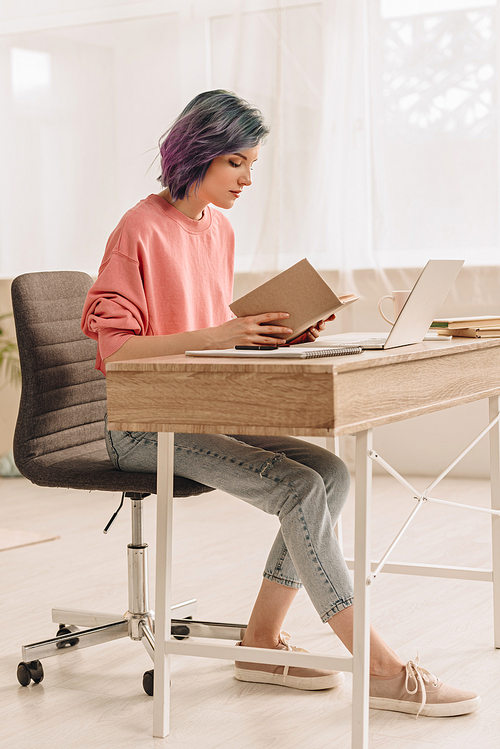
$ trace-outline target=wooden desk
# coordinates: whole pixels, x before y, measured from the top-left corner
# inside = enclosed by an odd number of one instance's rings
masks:
[[[222,658],[234,659],[234,647],[173,641],[170,636],[170,585],[171,567],[173,432],[325,436],[356,434],[355,550],[354,576],[355,584],[354,649],[352,658],[285,653],[286,663],[353,670],[352,749],[366,749],[368,742],[369,615],[370,586],[373,581],[370,547],[372,428],[484,398],[490,398],[490,429],[494,555],[492,576],[500,582],[500,447],[498,419],[500,400],[500,340],[455,339],[451,341],[425,343],[392,350],[313,360],[275,360],[202,358],[178,356],[110,363],[107,368],[108,404],[108,428],[159,432],[156,600],[156,631],[154,721],[154,736],[168,735],[169,653],[205,655]],[[247,648],[246,660],[257,662],[281,662],[274,651]],[[495,645],[500,648],[500,584],[495,585]],[[158,646],[165,641],[165,651]]]

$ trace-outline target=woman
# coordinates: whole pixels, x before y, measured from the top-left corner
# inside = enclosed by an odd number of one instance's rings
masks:
[[[160,143],[162,192],[151,195],[127,212],[110,236],[96,282],[88,294],[82,317],[83,332],[98,341],[97,368],[104,372],[108,361],[178,354],[195,349],[223,349],[239,345],[270,344],[294,332],[286,326],[287,313],[276,311],[232,320],[228,306],[232,297],[234,240],[229,220],[210,205],[229,210],[251,184],[251,173],[268,129],[259,111],[228,91],[208,91],[192,99]],[[241,646],[291,649],[280,628],[299,588],[304,585],[322,621],[327,623],[352,653],[352,581],[333,530],[348,494],[350,478],[346,467],[339,458],[317,446],[287,437],[175,434],[175,473],[233,494],[280,519],[281,527],[267,560],[262,583]],[[370,706],[404,712],[451,716],[475,711],[481,702],[476,694],[448,687],[414,662],[404,663],[372,628],[371,635]],[[340,672],[236,662],[236,679],[277,684],[302,689],[324,689],[340,685],[345,677]],[[151,433],[105,431],[109,456],[118,470],[156,472],[157,434]],[[322,320],[301,339],[314,340],[325,326]]]

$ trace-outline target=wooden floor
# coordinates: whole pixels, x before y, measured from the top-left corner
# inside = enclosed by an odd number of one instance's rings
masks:
[[[142,692],[142,673],[152,666],[143,646],[127,639],[45,660],[44,683],[22,689],[15,679],[21,644],[54,636],[56,628],[51,622],[50,607],[57,605],[122,614],[126,609],[126,545],[129,541],[129,511],[125,506],[108,536],[101,531],[119,502],[116,495],[36,488],[23,479],[0,479],[0,525],[8,529],[57,534],[60,540],[0,552],[0,586],[3,612],[0,627],[0,748],[139,749],[350,749],[351,679],[339,690],[311,693],[236,682],[231,662],[173,657],[172,731],[168,739],[152,739],[152,700]],[[500,740],[500,650],[493,649],[491,588],[490,584],[382,575],[373,589],[373,622],[391,644],[406,660],[420,654],[421,663],[447,681],[481,693],[482,709],[474,715],[447,719],[420,718],[372,710],[370,717],[370,749],[499,749]],[[278,521],[220,492],[175,503],[175,599],[198,597],[198,618],[242,622],[247,619]],[[484,514],[433,506],[423,508],[395,558],[469,566],[488,566],[490,556],[489,519]],[[412,508],[413,500],[389,477],[374,478],[374,556],[380,555]],[[300,592],[285,625],[296,644],[318,652],[340,653],[344,650],[327,625],[321,624],[304,591]],[[489,484],[477,480],[448,479],[434,495],[483,506],[488,504]],[[146,501],[146,537],[154,553],[154,497]],[[352,546],[352,500],[344,513],[346,554]],[[421,488],[430,482],[414,479]]]

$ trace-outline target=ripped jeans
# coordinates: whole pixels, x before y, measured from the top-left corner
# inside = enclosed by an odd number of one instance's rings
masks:
[[[336,455],[316,445],[286,436],[238,436],[195,434],[175,434],[174,449],[174,470],[176,474],[224,491],[243,500],[260,509],[279,518],[281,526],[266,563],[264,578],[297,589],[303,584],[322,621],[326,622],[335,614],[352,604],[353,593],[352,580],[333,529],[349,492],[350,477],[347,467]],[[109,455],[116,468],[126,471],[156,472],[157,458],[157,433],[106,431],[106,442]]]

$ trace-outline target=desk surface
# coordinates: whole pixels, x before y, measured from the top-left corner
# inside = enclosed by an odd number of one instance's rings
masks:
[[[181,355],[110,363],[107,367],[108,413],[108,428],[143,431],[245,434],[284,434],[306,436],[333,436],[353,433],[377,426],[500,394],[500,339],[481,340],[456,338],[451,341],[428,342],[386,351],[368,351],[363,354],[312,360],[272,360],[188,357]]]

